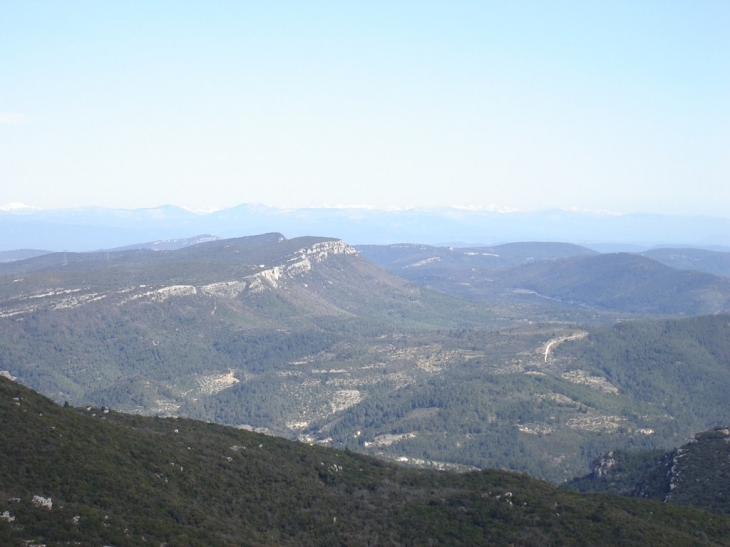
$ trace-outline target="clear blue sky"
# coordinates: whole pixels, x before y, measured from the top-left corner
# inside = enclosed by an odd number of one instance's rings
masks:
[[[145,207],[168,203],[197,208],[219,208],[255,201],[273,206],[362,205],[381,207],[491,206],[520,209],[573,208],[603,211],[730,215],[730,3],[724,0],[595,2],[524,1],[250,2],[132,1],[100,2],[0,0],[0,204],[19,202],[43,208],[80,206]]]

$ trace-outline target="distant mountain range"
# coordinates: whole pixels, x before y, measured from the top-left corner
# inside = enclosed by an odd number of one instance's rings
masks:
[[[291,238],[316,233],[342,239],[354,244],[426,243],[463,242],[458,245],[470,246],[518,241],[567,241],[595,247],[599,250],[644,250],[656,245],[691,246],[719,250],[730,250],[730,218],[636,214],[614,215],[556,210],[510,213],[452,208],[425,210],[389,210],[334,208],[283,209],[245,204],[207,214],[198,214],[173,206],[131,210],[96,208],[60,209],[52,210],[18,209],[0,210],[0,250],[43,249],[54,251],[88,251],[124,247],[140,242],[186,238],[206,233],[225,238],[277,231]]]

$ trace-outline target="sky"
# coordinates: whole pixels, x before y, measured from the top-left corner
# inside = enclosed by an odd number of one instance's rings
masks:
[[[506,210],[570,209],[619,213],[642,212],[730,217],[730,2],[722,0],[662,1],[371,1],[351,2],[143,1],[105,2],[0,0],[0,204],[17,203],[43,208],[90,206],[133,208],[172,204],[203,211],[254,202],[276,207],[358,206],[380,208],[428,208],[452,206]]]

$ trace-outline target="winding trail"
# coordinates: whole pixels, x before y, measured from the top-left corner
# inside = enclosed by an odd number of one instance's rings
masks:
[[[568,336],[561,337],[550,340],[546,345],[544,351],[544,362],[547,363],[550,353],[556,346],[566,341],[572,340],[576,340],[584,338],[589,334],[582,331]]]

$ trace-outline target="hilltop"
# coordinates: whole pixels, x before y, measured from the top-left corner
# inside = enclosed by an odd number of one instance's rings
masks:
[[[501,307],[518,306],[531,308],[533,317],[554,318],[567,315],[574,321],[587,321],[591,313],[604,316],[610,312],[637,317],[653,315],[697,315],[730,310],[730,281],[726,278],[729,253],[699,251],[681,254],[676,251],[664,250],[649,251],[641,255],[626,253],[600,254],[580,246],[557,243],[522,243],[483,248],[461,249],[418,245],[364,246],[358,248],[363,255],[396,274],[427,288],[446,294]]]

